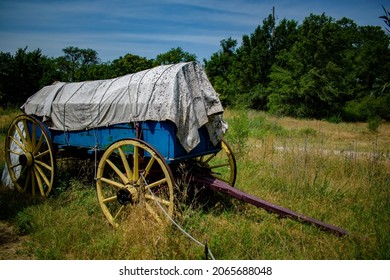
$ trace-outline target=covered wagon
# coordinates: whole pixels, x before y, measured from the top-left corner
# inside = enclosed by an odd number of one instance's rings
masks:
[[[174,208],[174,197],[173,193],[175,181],[172,173],[171,166],[180,162],[191,160],[233,185],[236,177],[235,161],[230,149],[222,138],[227,126],[222,117],[223,109],[217,94],[210,83],[202,67],[196,61],[171,65],[160,66],[139,72],[112,79],[69,83],[60,82],[44,87],[29,98],[21,108],[24,114],[14,119],[10,126],[6,140],[6,162],[12,181],[18,190],[41,196],[46,197],[55,186],[56,170],[56,158],[61,157],[89,157],[95,161],[96,171],[95,175],[98,199],[104,213],[111,224],[117,225],[126,207],[142,201],[147,209],[156,219],[160,219],[155,206],[163,207],[168,215],[172,215]]]
[[[340,236],[345,235],[346,231],[337,227],[303,215],[253,196],[235,188],[236,174],[236,162],[232,151],[223,137],[227,127],[222,117],[223,109],[217,94],[210,83],[202,67],[195,62],[160,66],[113,79],[70,83],[59,82],[45,87],[29,98],[21,108],[24,114],[15,118],[10,125],[6,139],[6,163],[11,178],[17,190],[31,194],[46,197],[55,185],[57,162],[58,157],[71,157],[90,158],[94,162],[96,187],[98,200],[104,215],[113,226],[118,226],[127,216],[128,210],[141,205],[152,218],[161,223],[173,216],[175,206],[174,195],[175,179],[174,170],[183,163],[190,174],[191,183],[207,187],[224,193],[273,213],[315,225]]]

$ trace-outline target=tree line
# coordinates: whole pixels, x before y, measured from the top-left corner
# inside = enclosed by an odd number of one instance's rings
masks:
[[[243,36],[241,45],[237,46],[237,41],[229,38],[221,42],[221,50],[213,54],[210,60],[205,62],[205,67],[212,83],[226,105],[242,106],[260,110],[266,110],[274,114],[303,118],[312,118],[334,120],[361,121],[380,118],[390,120],[390,60],[389,35],[378,26],[358,26],[351,20],[347,18],[336,20],[323,14],[319,15],[310,14],[299,26],[296,21],[283,19],[277,25],[272,15],[265,19],[262,25],[257,27],[252,34]]]
[[[9,106],[21,105],[30,96],[36,92],[45,85],[49,85],[56,81],[69,82],[73,82],[114,78],[120,76],[144,70],[158,65],[176,63],[187,61],[196,61],[196,56],[184,51],[179,47],[162,54],[157,55],[155,59],[150,59],[129,53],[110,62],[102,63],[100,60],[96,51],[92,49],[81,49],[77,47],[70,46],[63,49],[64,55],[56,58],[50,58],[42,54],[40,49],[29,51],[25,48],[18,49],[14,55],[8,53],[0,52],[0,106],[4,107]]]
[[[229,37],[220,42],[220,49],[202,62],[209,78],[225,106],[245,108],[268,111],[274,114],[303,118],[312,118],[345,121],[390,120],[390,51],[389,47],[390,31],[386,32],[378,26],[359,26],[350,19],[346,18],[336,20],[324,14],[318,15],[311,14],[300,24],[293,20],[284,19],[277,23],[271,14],[251,34],[242,36],[241,44]],[[96,50],[73,47],[63,48],[64,55],[57,58],[50,58],[42,54],[39,49],[29,52],[26,48],[17,50],[14,56],[9,53],[0,53],[0,106],[19,105],[42,87],[57,81],[79,81],[111,78],[147,69],[158,65],[197,60],[196,55],[189,53],[178,47],[150,59],[129,53],[110,62],[101,63]],[[384,7],[385,15],[381,17],[389,24],[389,13]]]

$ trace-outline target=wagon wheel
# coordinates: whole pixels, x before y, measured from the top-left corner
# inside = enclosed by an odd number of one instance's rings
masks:
[[[9,127],[5,143],[5,155],[7,167],[12,181],[16,189],[21,192],[29,193],[33,196],[38,195],[42,197],[47,197],[53,186],[56,172],[56,168],[53,145],[49,136],[43,124],[34,117],[26,115],[20,115],[13,120]]]
[[[208,169],[214,177],[223,181],[227,182],[230,186],[234,187],[236,179],[236,175],[237,171],[235,158],[233,152],[230,147],[225,140],[221,140],[221,150],[217,153],[212,154],[203,156],[196,158],[197,163],[202,167]]]
[[[100,205],[105,216],[112,225],[116,227],[124,220],[129,212],[139,206],[150,216],[160,223],[164,223],[167,219],[166,214],[172,217],[174,209],[174,201],[173,190],[174,180],[170,168],[162,157],[156,150],[146,143],[141,140],[135,139],[125,139],[114,143],[105,151],[99,163],[97,174],[97,194]],[[167,213],[163,213],[162,208]]]

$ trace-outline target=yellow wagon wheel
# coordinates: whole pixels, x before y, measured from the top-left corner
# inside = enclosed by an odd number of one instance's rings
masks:
[[[160,223],[162,223],[167,220],[166,214],[172,217],[174,209],[174,198],[173,194],[174,180],[169,166],[159,153],[153,148],[142,140],[134,139],[125,139],[114,143],[106,149],[99,163],[97,173],[97,194],[100,205],[105,216],[112,225],[116,227],[123,221],[131,210],[141,207],[151,217]]]
[[[227,182],[230,186],[234,187],[236,179],[237,168],[236,167],[236,161],[233,152],[230,147],[225,140],[221,140],[221,150],[217,153],[210,154],[196,158],[197,163],[202,167],[208,169],[214,177],[223,181]]]
[[[43,197],[47,197],[53,187],[56,171],[56,166],[53,145],[44,125],[34,117],[26,115],[20,115],[13,120],[9,127],[5,143],[5,152],[6,164],[12,181],[16,189],[21,192],[29,193],[33,196],[37,195]]]

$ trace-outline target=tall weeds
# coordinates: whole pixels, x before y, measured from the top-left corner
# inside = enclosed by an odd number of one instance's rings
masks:
[[[235,152],[235,156],[238,158],[244,156],[247,151],[248,145],[248,140],[250,131],[250,127],[247,112],[243,110],[240,110],[230,115],[228,132],[226,136],[227,140],[230,144]]]

